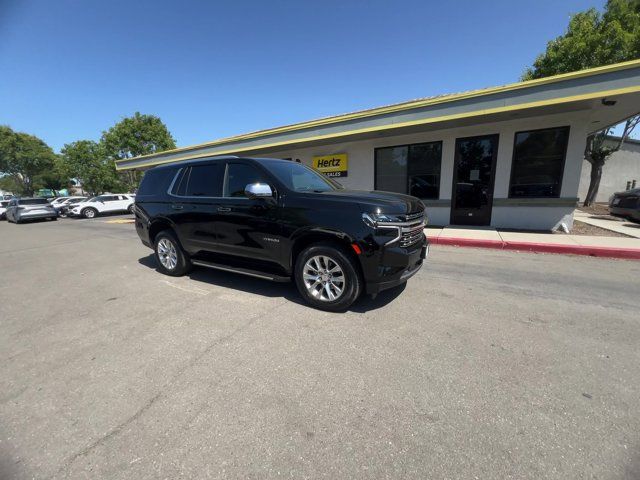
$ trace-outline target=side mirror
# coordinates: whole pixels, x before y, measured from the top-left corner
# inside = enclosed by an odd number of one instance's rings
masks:
[[[246,197],[250,199],[263,198],[268,198],[273,196],[272,188],[268,185],[263,183],[254,183],[246,185],[244,193]]]

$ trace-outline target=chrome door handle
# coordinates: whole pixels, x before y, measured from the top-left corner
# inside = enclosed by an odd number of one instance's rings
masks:
[[[231,208],[227,207],[218,207],[217,210],[219,212],[230,212],[231,210]]]
[[[172,204],[172,209],[177,210],[182,210],[184,207],[182,205]]]

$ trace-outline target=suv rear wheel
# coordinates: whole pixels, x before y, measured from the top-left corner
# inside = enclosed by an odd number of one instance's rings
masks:
[[[180,245],[172,231],[168,230],[164,230],[157,235],[155,239],[155,246],[154,250],[159,269],[164,273],[171,276],[181,276],[187,273],[191,269],[192,265]]]
[[[356,301],[362,291],[362,281],[356,264],[347,251],[336,245],[322,243],[310,246],[303,250],[297,258],[294,273],[296,284],[300,293],[307,303],[319,309],[330,311],[343,311]]]

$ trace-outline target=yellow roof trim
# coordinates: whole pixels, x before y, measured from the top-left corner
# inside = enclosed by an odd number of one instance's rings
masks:
[[[324,125],[350,120],[417,108],[476,97],[526,88],[567,80],[623,70],[640,66],[640,59],[571,72],[522,82],[512,83],[498,87],[492,87],[447,95],[441,95],[420,100],[413,100],[383,107],[379,107],[352,113],[334,116],[257,131],[188,146],[140,156],[134,158],[145,158],[168,153],[181,152],[254,138]],[[115,162],[123,162],[132,159],[122,159]]]
[[[486,95],[498,93],[552,83],[564,80],[578,78],[632,68],[640,66],[640,59],[573,72],[501,86],[475,90],[454,94],[445,95],[410,101],[383,107],[379,107],[366,110],[298,123],[224,138],[212,141],[141,156],[134,158],[145,158],[170,153],[174,153],[219,145],[274,134],[281,133],[335,123],[360,118],[411,109]],[[132,159],[116,160],[116,164],[127,161]]]
[[[433,123],[492,114],[559,104],[591,99],[605,96],[609,96],[640,92],[640,85],[630,87],[596,92],[528,103],[494,108],[430,118],[383,125],[316,136],[282,141],[273,143],[206,153],[202,153],[177,157],[165,160],[151,161],[133,166],[126,166],[120,167],[116,161],[116,170],[124,170],[134,168],[153,166],[187,160],[259,150],[307,142],[386,130]],[[172,153],[180,150],[170,150],[156,155]],[[136,160],[132,158],[120,161],[120,162]],[[135,157],[139,159],[147,157]]]

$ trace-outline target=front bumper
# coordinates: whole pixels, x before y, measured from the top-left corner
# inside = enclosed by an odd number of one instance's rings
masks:
[[[616,216],[626,218],[640,219],[640,209],[636,208],[628,208],[610,205],[609,207],[609,211],[612,216]]]
[[[395,246],[384,247],[375,254],[361,259],[366,285],[365,289],[367,294],[376,294],[384,290],[400,285],[416,274],[421,268],[429,252],[429,243],[424,235],[422,240],[406,248]]]

